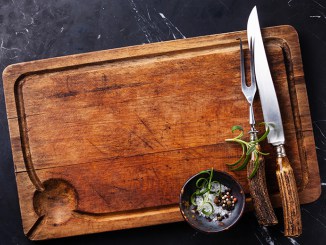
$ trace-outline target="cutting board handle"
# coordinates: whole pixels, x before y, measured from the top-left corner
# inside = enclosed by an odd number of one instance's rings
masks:
[[[263,156],[259,154],[259,167],[255,175],[250,179],[248,179],[249,183],[249,188],[253,203],[257,219],[259,224],[265,226],[269,226],[274,225],[278,223],[278,221],[272,206],[267,188],[265,173],[265,161]],[[251,174],[254,169],[255,156],[253,152],[251,158],[251,159],[247,167],[247,177]],[[258,143],[255,148],[260,151],[260,146]]]
[[[297,236],[301,235],[302,231],[302,226],[300,206],[297,188],[293,170],[287,157],[285,153],[284,147],[285,146],[281,145],[276,147],[278,156],[277,157],[277,167],[276,174],[280,191],[284,216],[284,236]]]

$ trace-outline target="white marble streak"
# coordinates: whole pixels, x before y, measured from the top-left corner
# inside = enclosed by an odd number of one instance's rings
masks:
[[[271,236],[269,232],[267,227],[263,226],[259,226],[257,230],[258,230],[261,236],[264,240],[264,242],[265,242],[270,245],[274,245],[275,243],[274,239]],[[256,234],[254,235],[258,238]],[[260,239],[259,240],[261,243]]]
[[[260,239],[258,235],[255,233],[254,234],[255,236],[261,245],[263,245],[263,243]]]
[[[321,149],[319,146],[315,146],[315,149],[323,152],[326,152],[326,150],[325,149]]]
[[[289,0],[288,2],[288,6],[291,7],[292,6],[291,3],[293,0]]]
[[[320,11],[317,11],[320,13],[321,17],[324,17],[322,18],[326,19],[326,16],[324,12]]]
[[[316,122],[313,123],[315,126],[319,131],[321,136],[326,140],[326,137],[324,133],[321,128],[320,128]],[[326,143],[322,140],[321,139],[322,144],[324,144]]]
[[[325,9],[325,7],[321,4],[318,2],[314,0],[312,1],[321,7]]]
[[[21,51],[21,49],[17,48],[7,48],[2,45],[4,45],[4,41],[5,40],[1,39],[0,50],[12,51],[15,50]]]
[[[152,21],[148,8],[147,4],[146,7],[148,18],[151,22]]]
[[[299,245],[301,244],[297,242],[294,238],[288,237],[287,238],[291,243],[291,244],[295,245]]]
[[[20,12],[23,16],[24,21],[26,18],[26,17],[25,13],[20,10]]]
[[[304,208],[301,209],[305,212],[312,218],[317,222],[324,228],[326,229],[326,224],[322,222],[319,218],[315,217],[311,212]]]
[[[230,10],[226,4],[221,0],[218,0],[218,2],[222,5],[229,11]]]
[[[180,30],[162,13],[159,13],[155,8],[149,9],[148,5],[144,6],[140,9],[137,5],[134,0],[129,0],[129,3],[134,14],[137,24],[139,28],[143,33],[148,43],[152,42],[165,40],[170,38],[170,35],[172,35],[173,39],[186,38]],[[168,28],[163,28],[165,26]]]
[[[184,39],[186,38],[180,31],[177,27],[173,25],[169,19],[167,19],[163,13],[159,13],[159,14],[164,21],[171,32],[174,38],[174,39],[178,39],[177,38],[174,32],[175,31],[177,31],[180,36]]]
[[[149,32],[147,27],[146,26],[148,23],[147,19],[141,14],[137,8],[137,7],[134,1],[133,0],[129,0],[129,2],[131,6],[133,11],[134,11],[137,23],[139,27],[144,34],[148,42],[149,43],[155,41],[152,37],[150,32]]]
[[[319,37],[321,36],[317,36],[319,35],[312,32],[310,33],[317,39],[322,42],[323,45],[326,46],[326,41],[325,41],[321,38]],[[323,103],[325,106],[324,102]]]

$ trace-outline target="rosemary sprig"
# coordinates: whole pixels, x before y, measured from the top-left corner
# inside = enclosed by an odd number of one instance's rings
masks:
[[[208,197],[209,193],[215,193],[211,190],[213,182],[214,183],[218,183],[219,185],[219,190],[216,192],[218,196],[219,195],[221,194],[221,184],[217,181],[212,181],[213,175],[213,168],[210,170],[201,171],[199,174],[208,174],[208,177],[204,178],[204,177],[200,178],[196,181],[196,185],[197,189],[196,190],[191,196],[190,200],[191,202],[194,206],[198,206],[196,210],[201,210],[203,214],[207,216],[211,215],[214,211],[214,209],[213,204],[209,201]],[[203,199],[203,202],[199,207],[196,202],[196,197],[201,195]],[[209,205],[209,209],[207,208]]]
[[[226,139],[225,141],[230,142],[235,142],[240,144],[242,148],[242,155],[239,160],[234,163],[227,163],[227,165],[231,167],[231,170],[235,171],[239,171],[244,169],[247,165],[250,159],[252,153],[254,154],[255,158],[254,164],[254,168],[252,172],[249,176],[248,178],[250,179],[255,176],[256,172],[258,171],[259,165],[259,155],[267,155],[270,153],[264,153],[258,150],[257,151],[256,145],[260,142],[266,139],[266,138],[270,131],[270,124],[263,122],[258,125],[265,125],[265,132],[261,137],[254,141],[247,142],[241,139],[244,133],[242,127],[237,125],[232,127],[231,132],[232,130],[232,133],[236,131],[240,131],[240,134],[234,138],[230,139]]]

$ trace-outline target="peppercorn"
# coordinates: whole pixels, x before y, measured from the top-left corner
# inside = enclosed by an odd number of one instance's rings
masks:
[[[216,205],[219,201],[218,197],[216,196],[214,200],[214,202]]]

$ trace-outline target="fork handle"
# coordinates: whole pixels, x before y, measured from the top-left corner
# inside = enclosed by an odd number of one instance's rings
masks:
[[[301,216],[300,205],[296,183],[293,170],[287,157],[285,153],[284,146],[280,145],[276,147],[278,156],[277,157],[277,167],[276,174],[280,191],[282,202],[283,211],[284,217],[284,236],[293,236],[295,237],[301,235],[302,231],[302,225]]]
[[[278,221],[272,206],[269,196],[266,183],[265,170],[265,161],[263,156],[259,154],[258,159],[259,163],[259,167],[256,173],[249,181],[249,189],[255,211],[256,216],[259,224],[265,226],[269,226],[274,225],[278,223]],[[255,156],[252,152],[251,159],[248,164],[247,169],[247,177],[251,174],[254,169]],[[258,143],[255,148],[260,151],[260,146]]]

